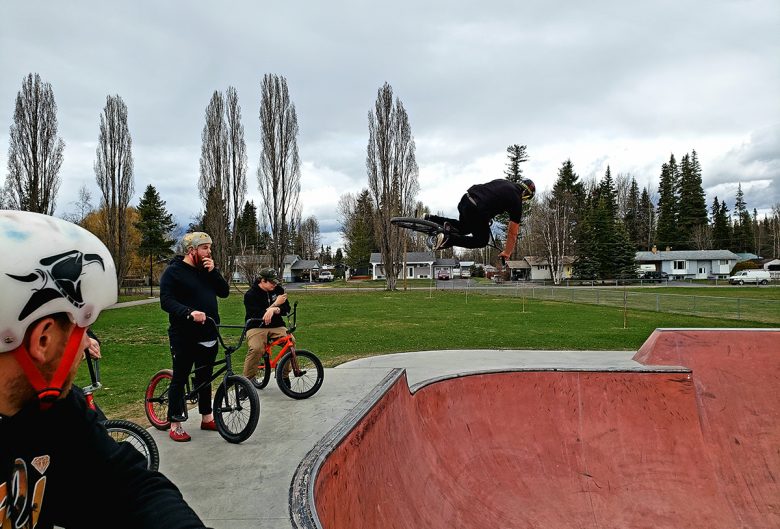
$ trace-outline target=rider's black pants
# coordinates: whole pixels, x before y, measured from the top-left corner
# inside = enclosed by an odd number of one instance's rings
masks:
[[[482,248],[488,245],[490,238],[490,219],[486,219],[468,197],[468,194],[464,194],[458,206],[459,216],[458,220],[438,216],[430,215],[429,220],[442,224],[446,221],[452,225],[454,231],[450,233],[448,241],[444,246],[446,248],[454,246],[466,248]]]
[[[169,390],[169,400],[168,419],[173,422],[186,421],[184,395],[185,384],[194,364],[195,368],[195,387],[205,382],[209,381],[213,372],[213,366],[218,350],[217,344],[207,347],[201,345],[192,338],[168,331],[173,359],[173,374]],[[198,404],[199,412],[204,415],[212,412],[211,384],[207,383],[198,393]]]

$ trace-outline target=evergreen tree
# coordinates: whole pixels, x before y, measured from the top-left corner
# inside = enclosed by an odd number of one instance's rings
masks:
[[[334,260],[333,264],[335,265],[339,265],[343,264],[344,260],[344,258],[343,253],[341,248],[337,248],[334,258]]]
[[[172,247],[176,241],[170,237],[171,232],[177,227],[172,215],[165,208],[166,202],[162,200],[154,186],[149,184],[137,207],[140,220],[134,224],[141,234],[141,240],[137,250],[139,255],[149,258],[149,283],[151,288],[154,276],[154,261],[173,255]]]
[[[255,254],[259,253],[259,240],[258,217],[257,209],[253,201],[246,201],[242,211],[236,222],[235,230],[237,249],[250,253]]]
[[[725,201],[719,203],[717,196],[714,197],[711,211],[714,249],[725,249],[730,247],[731,239],[731,235],[728,214],[728,210]]]
[[[623,221],[629,239],[636,249],[644,248],[642,235],[639,229],[640,201],[640,197],[638,187],[635,178],[632,177],[628,193],[625,215]]]
[[[690,154],[683,155],[680,166],[680,182],[679,187],[680,191],[679,204],[679,236],[680,240],[678,245],[681,249],[692,248],[692,235],[697,227],[707,225],[707,212],[705,194],[702,185],[701,168],[695,150]]]
[[[654,206],[650,198],[650,194],[646,186],[642,192],[637,213],[637,224],[638,238],[636,241],[638,249],[647,250],[651,250],[654,241],[655,223],[655,211]]]
[[[734,222],[732,251],[739,252],[751,252],[753,239],[752,228],[752,220],[744,199],[744,194],[739,183],[735,203],[734,213],[736,217]]]
[[[662,167],[659,186],[659,193],[656,240],[658,245],[663,249],[667,246],[671,247],[676,244],[679,239],[678,227],[679,209],[679,195],[678,191],[679,175],[679,170],[674,155],[672,154],[668,163],[664,163]]]
[[[574,171],[572,160],[568,159],[562,165],[558,172],[557,178],[552,191],[554,199],[560,201],[564,193],[569,193],[573,198],[575,203],[581,205],[585,198],[585,192],[583,183],[579,181],[579,177]]]
[[[507,165],[505,172],[506,179],[515,182],[519,182],[523,177],[521,163],[528,161],[527,146],[515,144],[506,148],[508,158]],[[498,227],[497,239],[505,238],[506,232],[508,228],[509,216],[507,213],[501,213],[494,218],[494,226]],[[524,207],[524,218],[528,213],[528,207]],[[519,245],[517,245],[515,250],[519,250]]]
[[[345,263],[354,270],[366,270],[370,265],[370,254],[378,250],[378,246],[376,242],[373,221],[373,203],[368,190],[364,189],[356,198],[354,210],[350,214],[344,233],[345,239],[344,250],[346,254]]]

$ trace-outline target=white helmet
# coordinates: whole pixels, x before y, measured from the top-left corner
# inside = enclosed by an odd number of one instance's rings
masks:
[[[0,306],[0,353],[12,351],[21,345],[28,325],[45,316],[65,312],[80,327],[86,328],[94,322],[103,309],[117,302],[117,276],[113,260],[107,248],[95,235],[76,225],[61,219],[41,214],[20,211],[0,210],[0,249],[5,256],[0,267],[0,291],[2,295]]]

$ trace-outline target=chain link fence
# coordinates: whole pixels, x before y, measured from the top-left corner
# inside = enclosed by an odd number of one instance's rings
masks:
[[[467,294],[481,294],[523,297],[527,299],[600,305],[622,308],[625,304],[628,309],[684,314],[697,316],[780,324],[780,301],[745,298],[738,298],[692,295],[670,294],[613,288],[526,286],[519,283],[505,283],[496,285],[468,285],[464,288],[450,288],[463,291]]]

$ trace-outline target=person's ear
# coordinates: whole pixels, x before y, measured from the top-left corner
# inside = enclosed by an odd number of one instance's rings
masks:
[[[44,363],[52,353],[56,346],[60,341],[62,331],[54,318],[43,318],[34,325],[30,332],[29,338],[28,353],[35,362]]]

